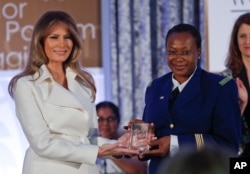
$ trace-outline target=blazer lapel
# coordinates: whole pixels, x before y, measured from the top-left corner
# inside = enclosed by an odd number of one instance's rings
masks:
[[[76,98],[70,91],[61,86],[55,82],[53,82],[48,85],[51,86],[51,91],[50,89],[49,94],[46,100],[46,102],[50,103],[55,105],[68,107],[80,109],[82,110],[83,108],[79,101]]]
[[[159,104],[163,105],[162,109],[163,108],[166,108],[166,113],[169,113],[169,107],[166,107],[169,105],[169,101],[170,93],[171,93],[173,84],[172,83],[172,75],[170,75],[166,77],[166,80],[162,87],[158,89],[154,89],[157,90],[161,89],[158,94],[160,95],[158,97],[161,102]],[[158,87],[160,87],[159,85]]]
[[[83,106],[80,102],[81,100],[78,101],[78,100],[75,96],[71,91],[70,89],[68,90],[63,87],[57,83],[53,80],[52,76],[45,65],[42,65],[40,69],[40,76],[35,82],[37,88],[39,88],[38,92],[39,90],[46,103],[47,102],[55,105],[62,106],[76,108],[82,110],[83,110]],[[37,72],[34,76],[34,78],[36,78],[38,74]],[[72,80],[67,78],[67,79],[70,83]],[[80,91],[76,91],[75,93],[79,92]],[[75,78],[71,76],[70,78]]]
[[[163,97],[168,101],[169,101],[170,94],[172,91],[173,84],[172,83],[172,78],[168,78],[166,81],[166,82],[163,87],[162,91],[162,95],[163,94],[167,95]]]
[[[85,109],[88,108],[89,104],[93,102],[93,98],[91,96],[92,94],[90,89],[85,86],[83,80],[78,77],[70,68],[67,72],[68,87],[70,91],[70,92],[74,97],[74,98],[78,100]]]

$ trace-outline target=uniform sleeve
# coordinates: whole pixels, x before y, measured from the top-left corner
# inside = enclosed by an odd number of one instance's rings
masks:
[[[76,144],[71,141],[65,139],[59,138],[54,138],[50,132],[49,128],[43,116],[37,100],[36,101],[35,95],[34,88],[31,81],[26,81],[20,78],[17,82],[14,92],[14,97],[16,109],[16,114],[20,122],[21,126],[30,145],[33,150],[40,156],[46,158],[63,161],[78,163],[95,164],[97,156],[98,150],[98,146],[85,143]]]
[[[215,106],[212,117],[212,125],[211,129],[210,134],[204,134],[184,135],[178,136],[178,140],[180,145],[187,144],[187,142],[198,149],[205,147],[203,146],[207,146],[214,145],[212,146],[220,145],[217,147],[222,147],[229,152],[236,155],[239,149],[240,142],[241,136],[241,114],[238,99],[238,94],[237,87],[234,80],[230,80],[225,84],[220,84],[220,89],[217,94],[217,98]]]

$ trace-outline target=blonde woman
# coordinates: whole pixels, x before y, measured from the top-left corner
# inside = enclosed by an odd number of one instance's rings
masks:
[[[11,80],[9,86],[9,92],[15,101],[16,113],[30,146],[26,152],[23,169],[23,174],[94,174],[99,173],[95,164],[97,157],[137,153],[137,152],[127,149],[128,144],[129,134],[126,134],[117,141],[112,144],[104,144],[105,141],[100,142],[96,135],[98,135],[98,128],[95,104],[95,97],[96,89],[92,76],[81,68],[79,61],[80,52],[82,45],[75,22],[67,13],[60,11],[48,11],[40,18],[34,28],[30,50],[29,60],[25,69]]]

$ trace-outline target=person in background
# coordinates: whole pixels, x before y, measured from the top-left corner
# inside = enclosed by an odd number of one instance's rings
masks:
[[[109,101],[104,101],[102,102],[101,102],[96,105],[96,109],[98,118],[98,124],[99,132],[100,136],[105,138],[117,140],[120,136],[120,135],[118,131],[120,120],[121,119],[119,109],[115,104]],[[130,158],[114,159],[110,159],[100,158],[96,161],[99,167],[100,173],[107,174],[120,174],[124,173],[129,174],[146,174],[147,172],[147,163],[144,161],[139,161],[137,157],[138,156],[135,156]]]
[[[81,38],[75,22],[70,15],[62,11],[48,11],[41,16],[34,28],[31,42],[29,59],[25,68],[21,73],[13,77],[9,84],[9,93],[14,98],[16,113],[29,144],[24,161],[23,170],[22,174],[95,174],[99,173],[96,163],[97,157],[109,156],[110,157],[125,154],[138,154],[138,151],[128,150],[129,140],[129,133],[126,133],[115,142],[110,140],[98,139],[98,128],[95,104],[95,96],[96,90],[92,76],[81,67],[79,59],[82,46]]]
[[[179,152],[172,157],[167,159],[161,164],[157,174],[229,174],[230,172],[229,157],[227,153],[225,153],[223,149],[205,148],[198,151],[190,150],[186,149]]]
[[[168,65],[172,71],[154,80],[148,85],[145,96],[145,106],[142,121],[154,124],[155,135],[158,139],[149,144],[151,148],[150,150],[139,154],[139,158],[142,160],[150,159],[149,168],[149,174],[155,174],[163,160],[173,155],[179,151],[188,147],[194,150],[200,150],[208,146],[217,148],[218,147],[225,149],[230,156],[235,157],[239,148],[241,136],[241,113],[238,98],[238,90],[235,81],[231,78],[208,72],[202,69],[199,64],[201,56],[201,36],[198,30],[193,25],[181,23],[172,27],[168,32],[165,39],[166,51],[166,56]],[[134,122],[138,122],[142,120],[130,120],[128,127]]]
[[[234,24],[232,29],[226,61],[226,65],[227,69],[224,70],[221,74],[226,76],[230,76],[236,79],[238,86],[241,105],[242,117],[241,115],[242,121],[242,135],[241,148],[239,153],[240,157],[250,157],[250,101],[249,103],[250,97],[250,13],[244,13],[237,18]]]

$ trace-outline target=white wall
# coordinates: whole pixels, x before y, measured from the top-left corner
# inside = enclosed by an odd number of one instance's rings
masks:
[[[23,157],[24,155],[24,150],[27,146],[27,143],[19,124],[16,117],[15,116],[13,102],[11,98],[9,97],[7,89],[8,83],[10,79],[16,72],[14,71],[2,71],[4,72],[0,72],[0,155],[0,173],[3,174],[19,174],[21,173]]]

